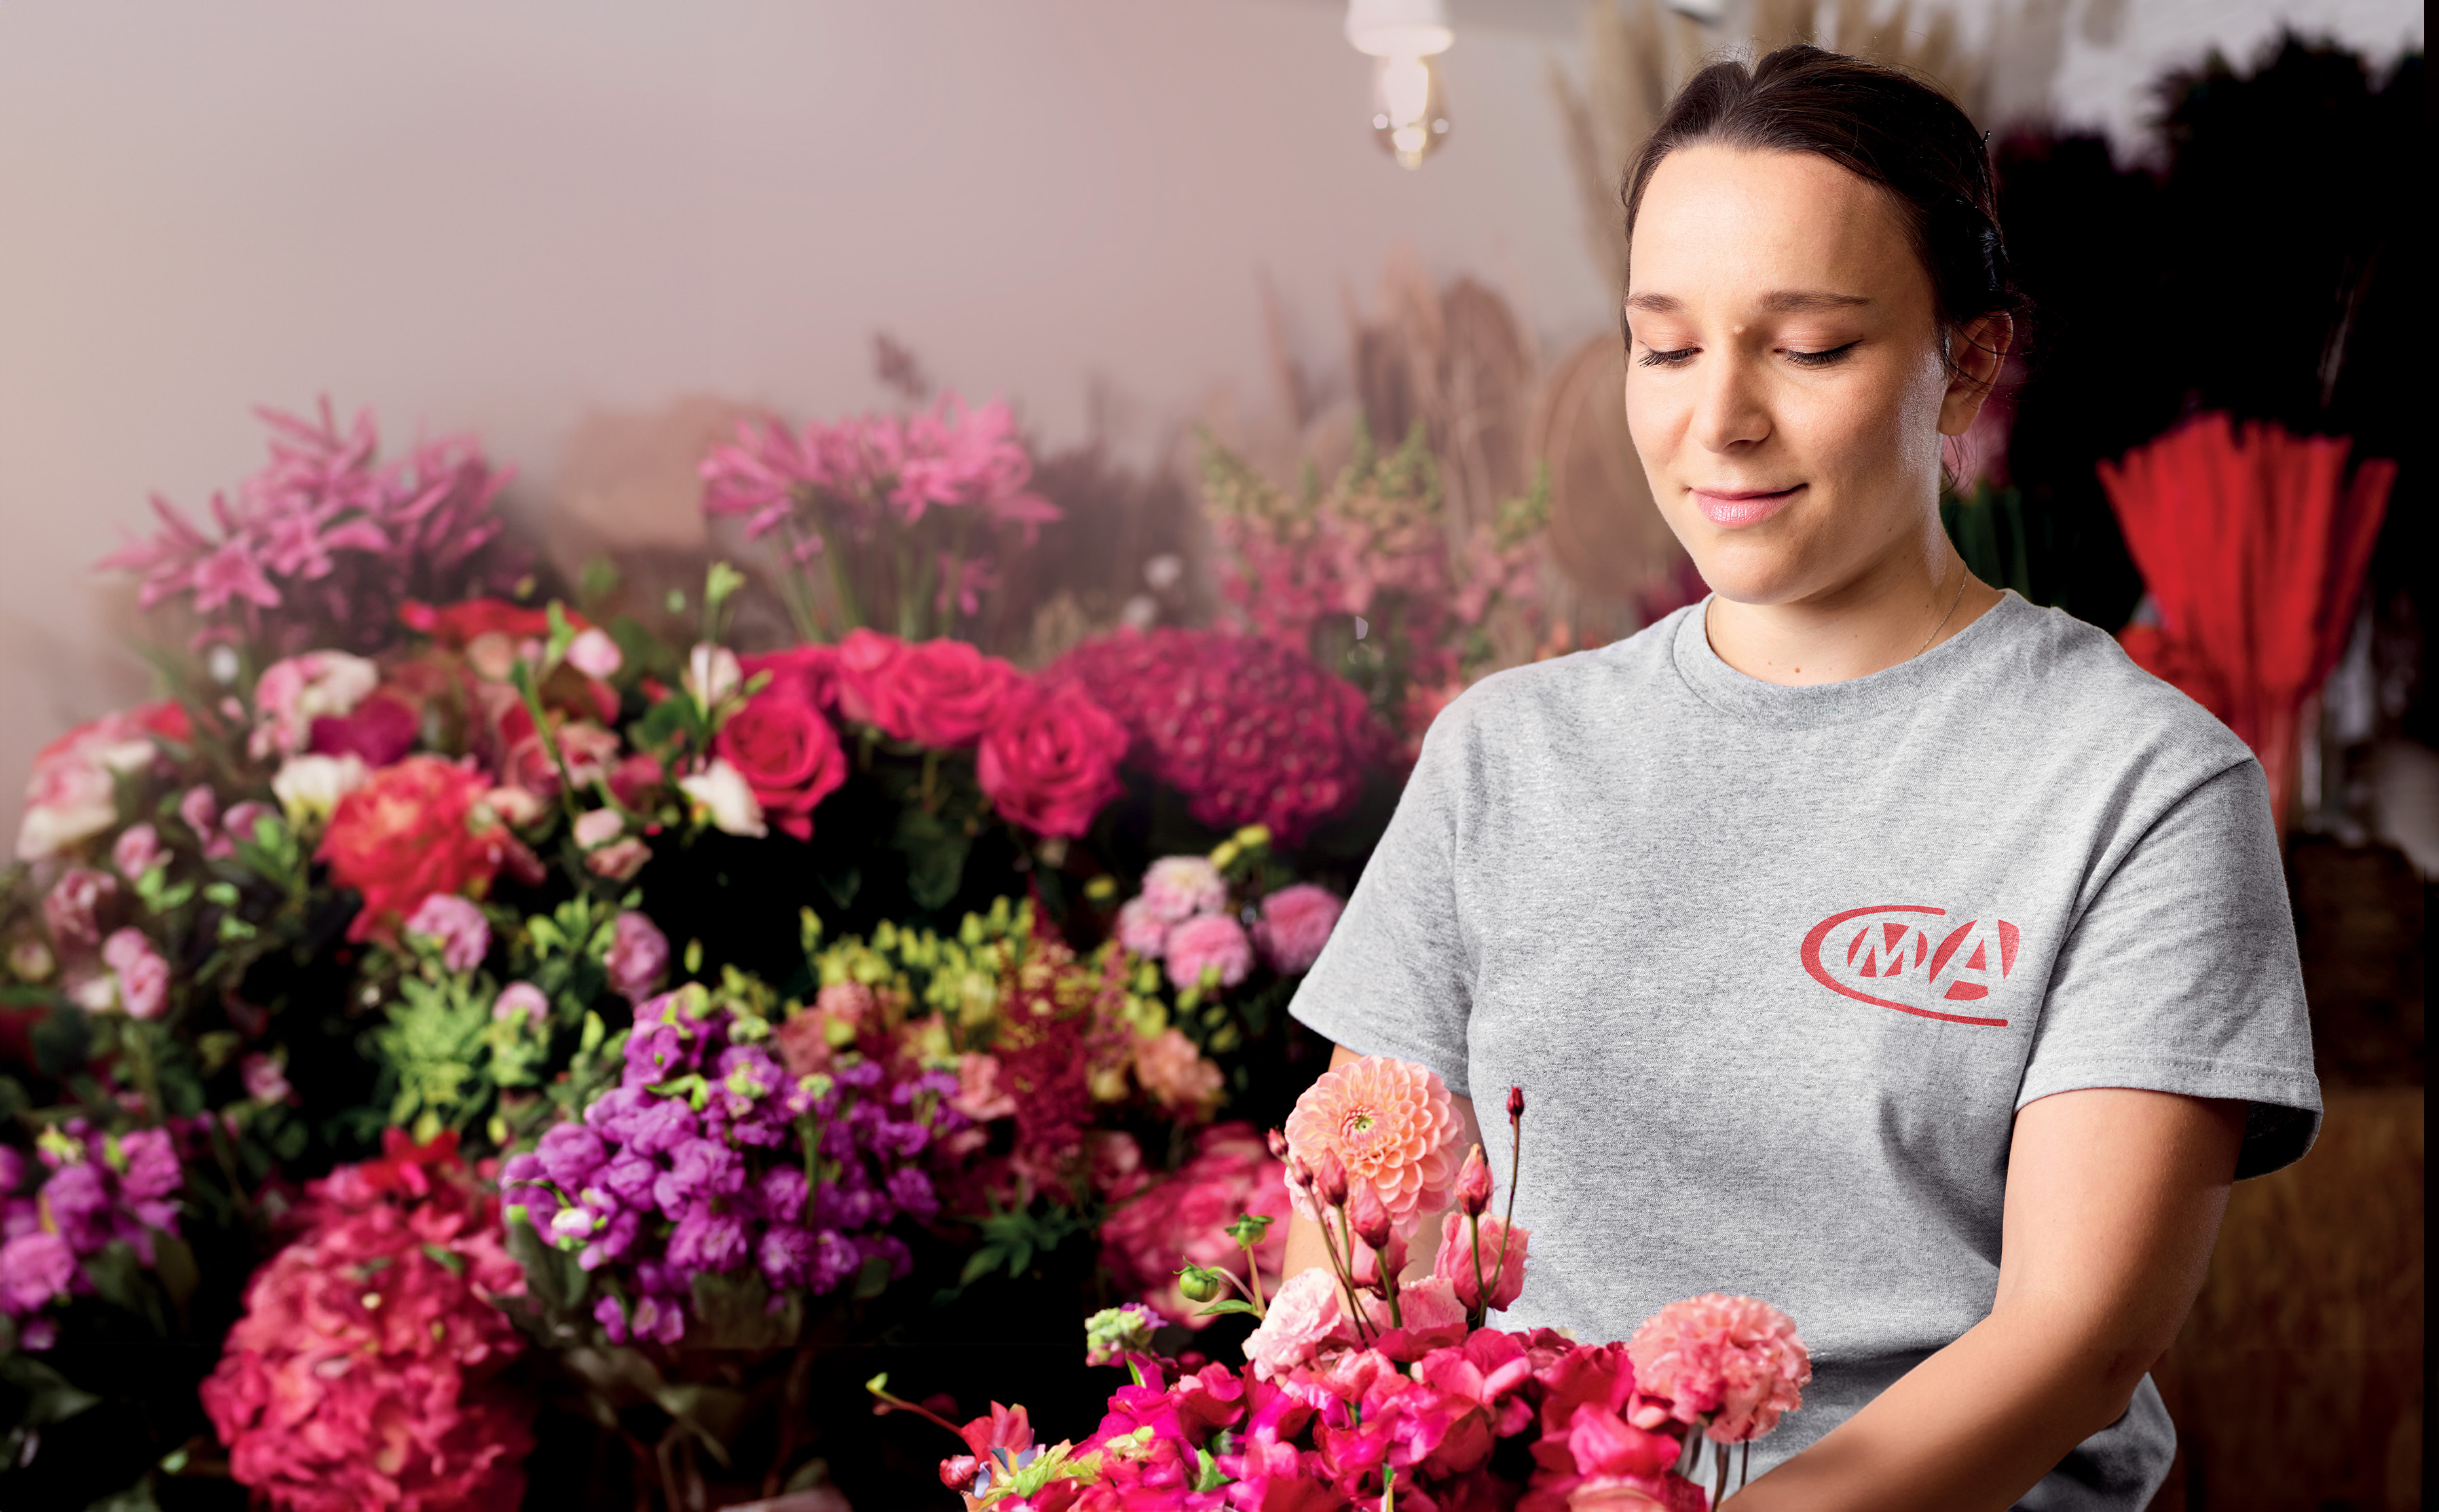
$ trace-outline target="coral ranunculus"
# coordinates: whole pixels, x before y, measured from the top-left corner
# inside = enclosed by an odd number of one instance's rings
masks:
[[[810,839],[813,831],[812,814],[820,803],[846,780],[848,761],[835,730],[814,703],[806,699],[800,680],[774,681],[724,722],[714,741],[714,750],[739,773],[752,790],[766,821],[800,840]]]
[[[1450,1094],[1438,1075],[1418,1064],[1385,1057],[1365,1057],[1325,1073],[1298,1100],[1284,1128],[1291,1149],[1308,1167],[1318,1168],[1325,1152],[1336,1154],[1350,1182],[1374,1185],[1399,1233],[1411,1234],[1419,1223],[1447,1205],[1460,1166],[1460,1127]],[[1298,1210],[1312,1218],[1309,1197],[1296,1193]]]
[[[435,756],[413,756],[377,773],[339,801],[317,854],[329,864],[332,883],[361,892],[365,903],[347,933],[351,940],[392,936],[401,919],[435,893],[473,894],[488,886],[505,860],[513,838],[481,804],[490,786],[480,774]]]
[[[1688,1425],[1708,1415],[1707,1436],[1720,1443],[1740,1443],[1771,1432],[1782,1414],[1801,1407],[1801,1389],[1812,1377],[1808,1353],[1789,1318],[1765,1302],[1750,1297],[1710,1293],[1668,1305],[1639,1327],[1628,1345],[1645,1402],[1630,1416],[1641,1427],[1651,1428],[1671,1417]]]
[[[983,736],[977,757],[977,778],[983,791],[1000,811],[1018,824],[1046,836],[1082,837],[1100,809],[1121,791],[1116,772],[1128,747],[1128,736],[1118,721],[1078,689],[1069,685],[1047,688],[1035,685],[1008,701],[996,723]]]

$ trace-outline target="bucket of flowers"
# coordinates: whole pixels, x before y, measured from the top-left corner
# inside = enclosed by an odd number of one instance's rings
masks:
[[[1511,1222],[1524,1097],[1511,1089],[1508,1217],[1492,1217],[1493,1176],[1478,1144],[1459,1158],[1460,1125],[1441,1078],[1414,1063],[1374,1056],[1326,1073],[1270,1140],[1286,1161],[1291,1202],[1323,1232],[1327,1258],[1265,1295],[1259,1279],[1189,1266],[1180,1286],[1211,1300],[1209,1310],[1256,1315],[1242,1366],[1184,1363],[1153,1353],[1154,1313],[1133,1304],[1087,1321],[1089,1358],[1129,1369],[1098,1429],[1081,1440],[1037,1445],[1024,1409],[1000,1406],[960,1427],[889,1393],[885,1377],[868,1383],[879,1410],[932,1415],[963,1442],[939,1471],[970,1512],[1206,1512],[1248,1508],[1514,1508],[1550,1512],[1579,1505],[1693,1512],[1724,1499],[1737,1452],[1800,1405],[1809,1357],[1790,1319],[1756,1298],[1706,1295],[1666,1306],[1626,1341],[1585,1344],[1547,1326],[1511,1332],[1489,1325],[1487,1313],[1512,1306],[1524,1289],[1530,1235]],[[1230,1232],[1250,1253],[1271,1220],[1248,1214]],[[1417,1234],[1438,1238],[1428,1272],[1408,1264]]]

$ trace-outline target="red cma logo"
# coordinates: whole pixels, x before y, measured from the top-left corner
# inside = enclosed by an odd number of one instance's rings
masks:
[[[1802,943],[1803,964],[1814,980],[1845,997],[1912,1015],[1964,1024],[2006,1027],[2008,1020],[1940,1011],[1898,997],[1962,1003],[1979,1001],[2011,973],[2019,952],[2020,930],[2010,921],[1968,919],[1949,928],[1943,909],[1912,905],[1884,905],[1840,912],[1813,926]]]

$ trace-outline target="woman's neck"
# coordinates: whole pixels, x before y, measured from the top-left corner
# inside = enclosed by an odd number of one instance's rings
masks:
[[[1907,661],[1958,633],[2000,601],[2003,595],[1974,578],[1943,534],[1932,552],[1887,562],[1837,589],[1787,603],[1746,604],[1714,595],[1705,609],[1705,631],[1713,649],[1728,666],[1757,680],[1786,685],[1813,685],[1863,677]]]

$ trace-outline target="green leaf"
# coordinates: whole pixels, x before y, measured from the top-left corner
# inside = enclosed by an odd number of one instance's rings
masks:
[[[900,809],[891,845],[908,859],[908,892],[918,906],[928,911],[942,908],[957,895],[971,840],[960,827],[952,827],[940,816],[914,805]]]
[[[960,1273],[960,1286],[970,1286],[1000,1265],[1006,1256],[1001,1246],[987,1245],[977,1249],[968,1259]]]
[[[1251,1302],[1243,1299],[1232,1298],[1214,1303],[1198,1310],[1198,1316],[1213,1316],[1242,1313],[1253,1313],[1255,1309]]]
[[[463,1256],[440,1245],[427,1241],[421,1245],[422,1251],[427,1257],[457,1275],[464,1275],[467,1262]]]

